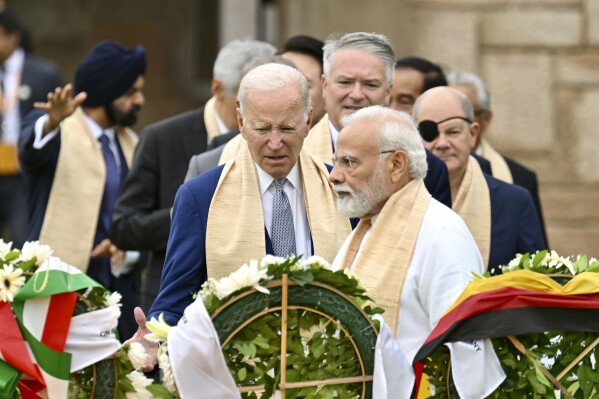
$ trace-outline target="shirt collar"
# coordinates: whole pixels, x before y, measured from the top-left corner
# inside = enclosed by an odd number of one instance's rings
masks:
[[[224,134],[230,131],[231,129],[228,128],[224,123],[218,114],[218,113],[215,112],[215,117],[219,131],[220,134]]]
[[[83,113],[85,119],[89,126],[92,133],[96,140],[98,140],[104,132],[106,134],[111,142],[115,142],[115,133],[114,128],[111,127],[106,129],[102,129],[102,127],[85,113]]]
[[[334,126],[332,122],[329,119],[329,129],[330,129],[333,146],[333,150],[335,151],[336,147],[336,143],[340,133]]]
[[[263,170],[255,163],[259,180],[260,192],[262,196],[269,188],[272,184],[275,179]],[[292,169],[286,177],[295,189],[301,194],[303,193],[301,176],[299,170],[298,163],[297,161]]]
[[[11,74],[19,72],[22,70],[25,55],[23,50],[21,48],[17,48],[7,59],[4,64],[4,67],[7,74]]]

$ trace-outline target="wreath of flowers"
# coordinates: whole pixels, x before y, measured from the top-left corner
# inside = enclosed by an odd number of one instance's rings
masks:
[[[596,346],[599,342],[599,334],[594,332],[578,332],[550,331],[545,333],[527,334],[510,337],[492,338],[492,342],[496,353],[506,375],[506,379],[488,398],[556,398],[555,380],[568,392],[562,392],[561,397],[582,398],[599,398],[599,379],[597,375],[595,360],[599,354]],[[504,274],[520,270],[526,270],[550,276],[554,280],[562,285],[581,273],[599,273],[599,260],[581,254],[574,258],[561,256],[555,251],[542,250],[532,254],[519,254],[501,269]],[[442,345],[424,361],[424,371],[429,377],[429,388],[433,398],[458,397],[448,376],[449,352],[446,346]],[[487,273],[483,276],[474,276],[478,279],[492,277]]]
[[[286,275],[291,282],[301,286],[314,282],[325,284],[338,290],[355,302],[369,318],[381,313],[382,309],[376,307],[354,275],[347,270],[333,272],[329,263],[321,257],[313,256],[303,262],[300,257],[281,258],[268,255],[261,260],[252,260],[228,276],[220,279],[208,279],[194,298],[202,300],[209,314],[214,318],[221,308],[251,290],[270,296],[274,282]],[[322,315],[299,309],[290,309],[288,315],[287,330],[287,365],[287,377],[297,381],[310,381],[357,375],[359,364],[356,359],[355,348],[348,343],[343,326]],[[253,392],[242,392],[243,398],[271,397],[276,391],[280,376],[279,366],[281,347],[281,312],[269,312],[253,320],[221,347],[228,367],[237,385],[264,386],[262,397]],[[158,353],[159,365],[163,372],[163,383],[170,392],[178,394],[168,353],[167,337],[171,328],[160,315],[158,319],[152,318],[146,325],[153,332],[144,338],[161,344]],[[286,398],[305,397],[331,397],[354,398],[361,397],[357,384],[297,388],[286,392]],[[377,320],[371,320],[376,330],[380,327]]]
[[[93,397],[97,399],[126,398],[130,399],[161,398],[174,398],[161,384],[155,384],[140,371],[147,357],[141,343],[124,344],[110,357],[71,373],[68,379],[68,398],[88,398]],[[52,256],[52,248],[37,242],[26,242],[21,250],[13,249],[11,242],[7,243],[0,239],[0,308],[4,308],[8,305],[12,312],[0,314],[0,325],[4,328],[13,321],[7,318],[13,318],[19,323],[16,331],[22,336],[10,338],[25,341],[30,334],[23,320],[19,320],[18,314],[15,310],[15,306],[19,306],[19,292],[29,284],[35,283],[36,272],[44,265],[54,261],[61,262]],[[72,317],[84,313],[112,307],[120,307],[121,294],[115,292],[111,293],[97,284],[92,284],[88,287],[77,291],[77,300]],[[11,363],[11,358],[4,353],[5,360],[0,360],[0,398],[21,398],[22,389],[29,389],[19,383],[23,372],[22,365]],[[42,355],[32,354],[31,362],[41,365],[45,363]],[[43,391],[34,393],[34,395],[43,395]],[[97,377],[104,371],[103,377]],[[53,323],[53,319],[46,322]]]

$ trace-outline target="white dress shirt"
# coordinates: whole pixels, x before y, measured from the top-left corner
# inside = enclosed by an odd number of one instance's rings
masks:
[[[298,165],[296,164],[287,176],[288,182],[284,185],[284,190],[289,200],[293,216],[297,255],[302,255],[305,260],[312,255],[310,230],[306,210],[305,201],[303,193],[303,186]],[[257,171],[262,202],[265,226],[270,237],[271,234],[273,203],[274,194],[276,190],[273,183],[275,179],[264,171],[256,164]]]

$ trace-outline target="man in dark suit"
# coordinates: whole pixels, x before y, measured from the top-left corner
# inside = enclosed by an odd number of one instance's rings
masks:
[[[413,111],[414,118],[418,123],[425,147],[447,163],[450,179],[453,208],[465,221],[476,241],[486,266],[491,273],[499,273],[498,266],[507,264],[518,253],[533,252],[547,248],[530,193],[521,187],[503,182],[487,174],[483,173],[477,161],[470,155],[478,134],[479,124],[473,121],[474,113],[471,103],[464,94],[455,89],[447,87],[436,87],[425,92],[416,101]]]
[[[544,240],[548,242],[540,200],[536,173],[515,161],[498,153],[485,137],[487,131],[492,121],[493,113],[490,107],[490,97],[488,89],[481,77],[471,72],[460,71],[450,73],[447,77],[449,85],[465,94],[470,100],[474,109],[474,120],[480,125],[480,132],[474,149],[475,153],[490,161],[493,176],[500,180],[523,187],[530,192],[541,224]]]
[[[100,41],[88,54],[76,70],[74,88],[76,96],[71,99],[72,85],[57,88],[47,96],[47,102],[34,104],[38,110],[31,112],[25,119],[19,143],[19,153],[30,214],[30,222],[27,235],[27,240],[38,240],[50,246],[63,261],[78,268],[110,290],[119,291],[123,297],[122,310],[127,316],[139,302],[140,269],[137,263],[140,253],[126,253],[113,244],[108,237],[113,211],[121,185],[127,174],[138,136],[128,127],[136,122],[138,113],[145,101],[143,93],[146,58],[145,50],[141,45],[129,50],[117,42]],[[123,338],[131,335],[131,317],[123,317],[118,328]]]
[[[158,293],[171,222],[170,215],[176,191],[183,182],[191,156],[204,152],[211,140],[216,139],[237,127],[236,109],[236,96],[240,81],[242,68],[254,58],[273,55],[276,49],[268,43],[252,40],[235,40],[221,49],[215,62],[212,84],[213,97],[201,108],[168,118],[146,127],[142,133],[140,143],[136,151],[132,167],[123,189],[115,210],[111,233],[111,238],[118,246],[127,250],[151,251],[150,259],[142,280],[142,306],[147,311]]]
[[[33,102],[44,101],[49,92],[63,84],[57,67],[52,63],[27,53],[21,46],[24,29],[16,14],[8,8],[4,8],[0,13],[0,168],[0,236],[6,241],[12,241],[14,247],[20,248],[24,242],[27,224],[27,210],[22,187],[22,179],[18,163],[18,153],[17,146],[21,122],[27,113],[33,109]]]

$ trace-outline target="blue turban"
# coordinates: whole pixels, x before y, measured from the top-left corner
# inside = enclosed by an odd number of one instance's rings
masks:
[[[91,107],[109,104],[122,95],[133,86],[138,77],[145,73],[146,63],[146,52],[144,47],[139,45],[131,50],[116,42],[103,40],[93,47],[76,70],[74,86],[75,95],[81,92],[87,92],[87,98],[82,105]]]

